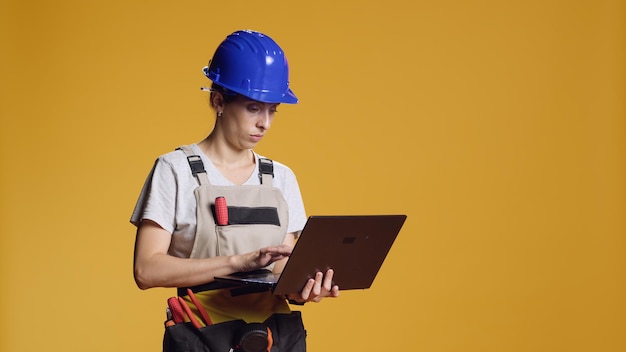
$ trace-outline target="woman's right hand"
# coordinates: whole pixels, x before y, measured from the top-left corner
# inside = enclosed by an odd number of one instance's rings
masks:
[[[244,272],[251,271],[263,268],[277,261],[288,258],[292,251],[293,247],[285,244],[281,244],[283,245],[266,247],[257,250],[257,251],[242,255],[241,270],[237,271]]]

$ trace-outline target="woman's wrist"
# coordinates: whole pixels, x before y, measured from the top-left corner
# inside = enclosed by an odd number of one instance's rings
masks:
[[[242,255],[232,255],[228,257],[228,259],[231,269],[232,272],[244,272],[249,270],[246,270],[246,258]]]
[[[288,302],[289,304],[296,305],[303,305],[307,302],[305,301],[301,301],[296,299],[296,297],[299,298],[301,297],[298,295],[285,295],[284,297]]]

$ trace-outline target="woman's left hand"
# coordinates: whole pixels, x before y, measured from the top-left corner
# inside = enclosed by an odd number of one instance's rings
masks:
[[[309,279],[302,290],[299,294],[292,294],[287,297],[290,299],[301,303],[308,302],[319,302],[326,297],[339,297],[339,287],[333,284],[332,280],[334,272],[332,269],[328,269],[325,273],[317,272],[314,278]]]

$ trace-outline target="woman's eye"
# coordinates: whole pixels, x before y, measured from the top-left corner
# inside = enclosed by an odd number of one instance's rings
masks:
[[[257,113],[267,108],[270,114],[271,112],[272,114],[277,112],[277,106],[267,107],[256,104],[251,104],[246,106],[247,110],[254,113]]]

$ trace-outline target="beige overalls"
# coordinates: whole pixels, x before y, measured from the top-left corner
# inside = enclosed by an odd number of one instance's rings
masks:
[[[288,220],[288,207],[280,190],[272,185],[273,173],[272,160],[259,158],[259,174],[261,185],[216,186],[210,184],[200,156],[196,155],[189,146],[179,147],[187,156],[193,174],[200,184],[194,191],[197,204],[197,225],[194,244],[189,258],[207,258],[252,252],[266,246],[281,245],[287,232]],[[274,313],[289,313],[290,309],[284,298],[273,295],[270,291],[233,295],[232,290],[216,283],[210,283],[201,288],[195,288],[196,295],[208,312],[214,323],[238,319],[242,319],[248,322],[262,322]],[[224,197],[228,208],[228,217],[229,221],[227,225],[217,225],[215,213],[215,201],[216,197]],[[266,268],[272,269],[273,265]]]

